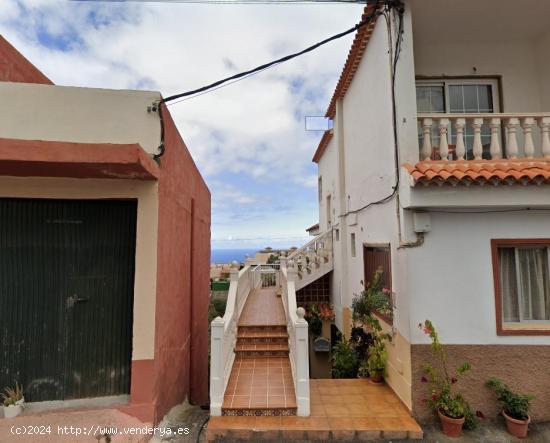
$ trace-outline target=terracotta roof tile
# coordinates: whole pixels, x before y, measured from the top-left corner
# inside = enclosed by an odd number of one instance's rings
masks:
[[[438,186],[449,185],[455,186],[475,184],[479,185],[520,184],[524,185],[531,184],[550,184],[550,159],[519,159],[515,160],[493,160],[455,161],[422,161],[413,166],[409,164],[403,165],[412,176],[415,186],[421,185],[428,186],[434,185]]]
[[[359,29],[356,34],[348,55],[347,59],[332,97],[328,109],[325,117],[334,118],[335,114],[337,100],[345,95],[357,70],[376,24],[376,19],[369,24]],[[376,4],[370,4],[365,7],[361,20],[361,22],[374,12]]]
[[[323,155],[333,135],[333,131],[332,130],[329,130],[325,131],[321,139],[317,149],[312,159],[313,162],[318,163],[321,158]]]

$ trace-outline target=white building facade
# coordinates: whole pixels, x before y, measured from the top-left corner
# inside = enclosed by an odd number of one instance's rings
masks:
[[[450,367],[469,361],[474,369],[463,379],[461,389],[474,408],[495,417],[498,407],[483,382],[491,376],[498,377],[520,392],[534,393],[533,420],[550,420],[550,255],[550,57],[550,4],[533,0],[523,1],[521,9],[513,0],[496,1],[407,0],[401,19],[395,9],[359,30],[326,116],[335,122],[332,131],[325,133],[314,158],[319,168],[319,220],[321,232],[333,231],[332,297],[338,329],[349,334],[351,323],[351,302],[371,276],[372,263],[383,263],[396,299],[393,324],[383,323],[395,333],[389,348],[388,383],[419,420],[432,416],[422,400],[426,395],[425,386],[420,384],[421,366],[429,360],[428,342],[417,324],[430,318],[448,349]],[[365,9],[364,20],[376,10],[372,4]]]

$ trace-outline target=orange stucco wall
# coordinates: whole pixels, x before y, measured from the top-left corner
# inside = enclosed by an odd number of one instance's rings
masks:
[[[0,81],[26,83],[54,84],[49,78],[48,78],[30,62],[0,35]]]
[[[208,324],[207,315],[209,298],[210,226],[210,194],[167,109],[163,107],[165,134],[165,153],[160,163],[159,194],[156,323],[155,334],[155,375],[154,392],[156,408],[155,422],[161,418],[171,407],[187,398],[194,404],[206,404],[208,400]]]

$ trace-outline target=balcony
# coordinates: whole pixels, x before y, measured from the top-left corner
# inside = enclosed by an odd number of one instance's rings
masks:
[[[491,113],[489,114],[418,114],[418,120],[421,131],[421,142],[419,148],[419,161],[425,161],[435,160],[448,161],[474,160],[529,159],[542,158],[550,160],[550,113]]]

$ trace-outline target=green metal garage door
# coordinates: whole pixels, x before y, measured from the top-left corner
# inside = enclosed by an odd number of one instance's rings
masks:
[[[39,401],[116,395],[129,393],[131,355],[136,222],[137,202],[107,200],[89,201],[11,199],[0,199],[0,387],[12,385],[17,382],[23,385],[26,401]]]

